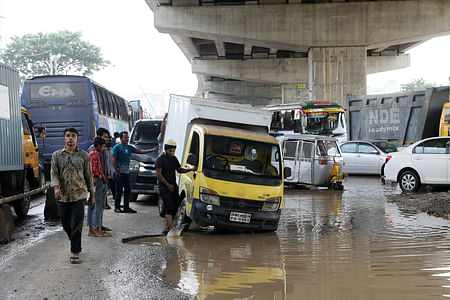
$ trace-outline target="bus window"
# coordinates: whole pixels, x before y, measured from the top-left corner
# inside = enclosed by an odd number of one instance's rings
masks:
[[[98,103],[97,102],[98,108],[98,110],[100,114],[104,114],[104,104],[103,97],[100,90],[97,86],[95,86],[95,90]]]
[[[105,106],[106,108],[105,115],[110,116],[111,116],[111,104],[109,96],[105,90],[102,90],[104,97]]]
[[[114,96],[112,97],[113,103],[113,117],[117,119],[118,117],[118,100],[116,96]]]

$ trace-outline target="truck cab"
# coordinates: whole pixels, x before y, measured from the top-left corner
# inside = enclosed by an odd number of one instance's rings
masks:
[[[283,194],[283,164],[278,141],[270,135],[256,132],[249,130],[224,126],[196,124],[191,129],[182,164],[185,168],[197,167],[197,171],[181,174],[180,179],[180,187],[182,202],[180,210],[184,210],[187,216],[201,226],[212,226],[222,228],[264,231],[273,231],[277,229],[281,211]]]
[[[131,194],[130,201],[136,201],[139,194],[144,194],[157,195],[158,189],[155,167],[155,163],[158,156],[158,151],[145,154],[132,153],[130,164],[131,175],[130,173],[131,181]],[[145,119],[137,121],[131,133],[130,144],[139,149],[150,149],[158,145],[158,141],[157,139],[161,129],[162,119]]]

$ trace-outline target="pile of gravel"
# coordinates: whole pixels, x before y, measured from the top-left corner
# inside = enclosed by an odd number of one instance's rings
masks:
[[[424,212],[437,217],[441,217],[446,219],[450,219],[450,193],[446,192],[441,192],[437,193],[419,193],[390,195],[388,195],[388,202],[396,203],[401,209],[406,211],[412,213]]]

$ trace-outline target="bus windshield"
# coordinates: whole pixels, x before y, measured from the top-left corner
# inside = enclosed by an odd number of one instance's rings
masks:
[[[315,115],[314,113],[307,113],[307,124],[305,128],[305,133],[322,134],[344,134],[345,132],[343,124],[341,121],[341,116],[344,113],[330,113],[324,112],[319,115]]]
[[[242,139],[220,136],[209,135],[205,136],[206,142],[205,152],[203,164],[204,172],[206,176],[224,180],[236,181],[245,183],[258,184],[279,185],[281,180],[281,162],[279,145]]]

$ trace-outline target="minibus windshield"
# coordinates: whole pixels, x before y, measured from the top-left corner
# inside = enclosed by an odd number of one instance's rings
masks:
[[[220,136],[206,135],[205,152],[203,164],[206,176],[228,180],[259,184],[266,184],[267,182],[263,178],[275,179],[275,181],[269,181],[268,185],[276,185],[281,179],[281,166],[280,152],[278,144],[274,144],[230,137]]]

